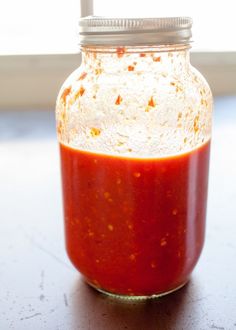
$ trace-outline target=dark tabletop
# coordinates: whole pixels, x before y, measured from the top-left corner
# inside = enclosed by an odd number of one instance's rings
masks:
[[[218,98],[215,103],[214,124],[211,159],[206,241],[203,253],[188,285],[177,292],[163,298],[136,303],[114,300],[96,292],[81,281],[80,276],[70,263],[65,253],[64,244],[61,194],[58,150],[55,133],[54,113],[48,111],[16,112],[0,112],[0,330],[14,329],[19,330],[38,330],[42,329],[57,330],[74,330],[79,329],[104,330],[133,329],[138,330],[167,329],[179,330],[236,329],[236,114],[236,97]]]

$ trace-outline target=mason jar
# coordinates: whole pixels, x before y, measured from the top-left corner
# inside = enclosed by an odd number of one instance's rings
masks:
[[[211,135],[212,95],[206,80],[190,63],[189,56],[192,20],[188,17],[129,19],[119,18],[88,17],[80,19],[80,42],[82,54],[82,63],[67,79],[59,92],[56,108],[57,130],[60,147],[66,247],[69,258],[82,275],[86,282],[98,290],[109,294],[126,298],[143,298],[160,296],[171,292],[181,287],[188,281],[201,253],[204,241],[207,198],[209,156]]]

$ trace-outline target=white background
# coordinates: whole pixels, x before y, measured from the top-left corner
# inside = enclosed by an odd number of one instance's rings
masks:
[[[74,53],[78,52],[78,38],[76,30],[78,18],[80,17],[80,0],[1,0],[0,15],[0,54],[43,54]],[[140,16],[191,16],[194,21],[193,33],[194,49],[202,51],[236,51],[236,37],[235,39],[236,24],[234,4],[233,0],[216,1],[202,0],[195,1],[189,0],[166,0],[162,1],[154,0],[94,0],[94,15],[135,17]]]

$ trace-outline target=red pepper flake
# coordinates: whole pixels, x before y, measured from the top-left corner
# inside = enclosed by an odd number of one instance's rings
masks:
[[[182,117],[182,113],[180,111],[178,114],[178,119],[179,121]]]
[[[102,69],[101,68],[97,68],[96,70],[95,68],[95,73],[96,75],[100,75],[102,73]]]
[[[153,56],[153,61],[156,62],[160,62],[161,61],[161,57],[160,56],[158,57]]]
[[[84,94],[85,90],[83,86],[82,85],[75,95],[75,99],[76,99]]]
[[[129,65],[128,67],[128,71],[134,71],[135,68],[133,67],[135,66]]]
[[[71,86],[67,88],[66,87],[61,96],[61,99],[65,105],[66,102],[66,99],[69,94],[70,94],[71,90]]]
[[[156,262],[154,261],[152,261],[150,265],[151,265],[151,268],[156,268],[157,266]]]
[[[64,121],[65,121],[66,117],[66,112],[64,110],[61,114],[61,120]]]
[[[109,231],[113,231],[114,229],[114,228],[112,224],[108,224],[108,227]]]
[[[63,128],[62,124],[60,121],[57,127],[57,131],[59,135],[61,135]]]
[[[175,207],[172,212],[173,215],[177,215],[178,211]]]
[[[122,98],[119,94],[115,102],[116,105],[120,105],[123,99]]]
[[[144,53],[140,53],[139,56],[142,57],[146,57],[146,54]]]
[[[178,92],[182,92],[183,90],[183,88],[175,83],[176,82],[170,82],[171,87],[172,86],[176,86],[176,90],[177,94]]]
[[[85,90],[83,86],[81,86],[78,92],[79,96],[82,96],[84,94]]]
[[[155,107],[156,103],[155,105],[155,100],[154,102],[152,95],[148,102],[148,106],[153,107]]]
[[[110,193],[108,192],[104,192],[104,196],[107,200],[110,196]]]
[[[167,243],[165,236],[164,239],[163,237],[160,241],[160,245],[162,246],[165,246]]]
[[[117,144],[118,147],[123,146],[125,142],[122,141],[118,141]]]
[[[86,71],[85,73],[84,71],[80,76],[78,80],[82,80],[85,79],[85,78],[87,75]]]
[[[125,53],[125,48],[123,47],[118,47],[116,50],[116,51],[118,58],[124,57],[123,56]]]
[[[198,124],[199,118],[199,116],[196,116],[194,120],[194,131],[196,134],[199,130],[199,126]]]
[[[178,86],[176,86],[176,92],[179,93],[177,92],[182,92],[183,91],[182,87]]]
[[[94,128],[91,128],[90,132],[91,136],[95,137],[100,135],[101,134],[101,130],[98,128],[92,127]]]

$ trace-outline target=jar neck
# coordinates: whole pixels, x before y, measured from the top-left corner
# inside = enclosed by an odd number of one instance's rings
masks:
[[[164,45],[148,47],[133,46],[131,47],[118,47],[84,46],[81,48],[82,52],[82,64],[87,71],[92,71],[98,74],[105,72],[117,72],[125,70],[130,71],[140,71],[145,72],[149,71],[170,70],[178,71],[188,69],[190,62],[189,54],[190,44],[182,44],[180,45]]]

